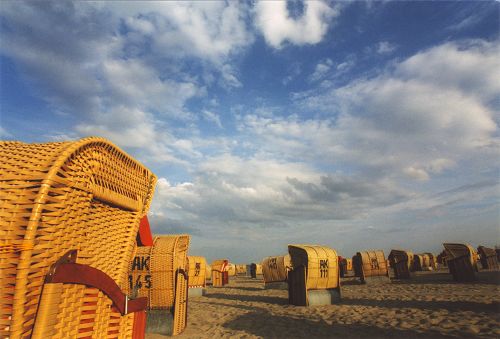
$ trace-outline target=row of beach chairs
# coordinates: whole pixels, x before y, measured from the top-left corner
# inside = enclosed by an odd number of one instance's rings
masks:
[[[351,259],[341,257],[332,249],[321,246],[299,245],[289,245],[289,255],[267,257],[262,262],[265,288],[271,288],[288,289],[290,305],[320,305],[329,304],[340,299],[340,277],[346,275],[350,270],[361,283],[390,281],[389,274],[389,268],[393,269],[395,279],[407,279],[411,277],[411,272],[437,269],[437,261],[435,256],[431,253],[414,254],[410,251],[398,250],[392,250],[387,261],[382,250],[357,252]],[[477,253],[470,245],[445,243],[442,259],[447,265],[454,280],[458,282],[475,281],[478,270],[477,263],[481,261],[483,269],[499,269],[498,259],[498,251],[480,246]]]

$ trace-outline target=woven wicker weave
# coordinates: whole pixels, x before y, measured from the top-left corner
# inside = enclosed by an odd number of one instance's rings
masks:
[[[340,298],[340,275],[338,261],[338,257],[336,251],[327,247],[315,245],[288,245],[288,249],[291,259],[291,264],[293,268],[289,274],[289,302],[294,305],[305,306],[310,305],[310,290],[334,290]]]
[[[121,288],[125,287],[129,262],[133,254],[140,219],[148,210],[152,197],[156,177],[143,166],[118,148],[104,139],[92,137],[73,142],[63,142],[40,144],[30,144],[19,142],[0,142],[0,304],[0,337],[18,338],[23,337],[71,337],[82,336],[84,332],[95,337],[116,337],[129,333],[133,320],[133,315],[122,316],[110,308],[112,301],[99,290],[80,285],[64,284],[46,284],[43,297],[40,301],[45,278],[52,264],[70,250],[78,250],[78,263],[87,265],[102,271],[114,280]]]
[[[205,258],[200,256],[188,256],[188,275],[189,277],[188,284],[190,288],[197,287],[206,287],[206,272],[207,274],[206,266],[207,266]]]
[[[136,255],[131,265],[131,272],[129,276],[129,288],[132,288],[140,297],[147,296],[149,300],[149,310],[173,310],[174,314],[172,334],[175,335],[181,333],[184,329],[186,324],[187,306],[187,274],[185,270],[187,266],[187,255],[190,239],[190,235],[164,235],[153,238],[154,245],[150,247],[138,247]]]
[[[262,264],[262,268],[264,283],[283,282],[287,280],[288,271],[291,267],[291,262],[290,255],[281,256],[269,257],[263,259]]]

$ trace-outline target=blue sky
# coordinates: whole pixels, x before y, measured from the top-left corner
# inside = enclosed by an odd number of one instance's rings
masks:
[[[362,249],[402,247],[417,251],[440,251],[442,242],[454,241],[493,246],[500,243],[499,185],[500,57],[498,2],[179,2],[0,2],[0,138],[30,142],[47,142],[96,135],[108,138],[152,169],[159,179],[149,218],[155,233],[191,233],[191,254],[229,258],[235,262],[249,262],[285,252],[287,243],[318,243],[330,246],[347,257]]]

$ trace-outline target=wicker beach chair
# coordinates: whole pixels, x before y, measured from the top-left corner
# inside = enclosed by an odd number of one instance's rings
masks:
[[[359,278],[362,283],[374,282],[379,281],[379,282],[390,281],[389,276],[388,266],[383,250],[374,250],[372,251],[365,251],[359,252],[352,258],[355,276]]]
[[[216,260],[211,264],[212,286],[215,287],[222,287],[227,284],[229,283],[229,278],[227,268],[227,266],[229,262],[227,259],[218,259],[220,260]]]
[[[236,274],[236,265],[232,263],[228,263],[227,268],[228,276],[231,277],[235,276]]]
[[[256,264],[255,271],[256,276],[259,275],[263,275],[263,271],[262,264]]]
[[[332,249],[327,247],[315,245],[289,245],[288,249],[291,259],[291,264],[293,268],[289,271],[288,278],[288,284],[289,304],[300,306],[325,305],[334,304],[340,300],[340,278],[337,253]]]
[[[205,269],[206,275],[206,281],[210,280],[211,282],[212,271],[211,264],[210,266],[207,262],[206,267],[206,271]]]
[[[206,286],[206,258],[199,256],[188,256],[188,286],[189,287],[188,294],[190,298],[204,295],[204,290]]]
[[[474,281],[477,279],[476,274],[478,271],[477,263],[478,257],[473,247],[467,244],[445,243],[443,245],[446,251],[446,259],[449,270],[452,275],[454,280],[460,282]]]
[[[244,264],[236,264],[236,274],[239,275],[245,275],[246,273],[246,265]]]
[[[291,267],[291,262],[290,255],[280,256],[268,257],[264,258],[262,262],[262,268],[264,283],[266,289],[287,289],[288,287],[287,281],[288,273]]]
[[[395,279],[407,279],[411,278],[411,274],[414,270],[413,268],[414,260],[414,256],[412,252],[398,249],[392,249],[388,257],[390,265],[394,272]]]
[[[35,144],[16,142],[0,142],[0,337],[5,338],[98,338],[143,337],[145,299],[130,300],[122,291],[127,287],[127,269],[133,255],[141,218],[146,214],[152,199],[156,178],[149,170],[107,140],[93,137],[76,141]]]
[[[482,246],[478,246],[478,252],[480,259],[481,265],[483,269],[500,269],[495,249]]]
[[[148,300],[147,323],[146,332],[167,335],[176,335],[182,332],[186,326],[187,318],[188,274],[186,270],[187,264],[187,255],[190,239],[189,235],[163,235],[154,237],[153,246],[138,248],[130,268],[129,281],[129,288],[140,297],[147,296]]]
[[[414,257],[414,270],[417,271],[428,271],[436,269],[437,267],[436,261],[434,255],[431,253],[422,253],[420,254],[415,254]]]

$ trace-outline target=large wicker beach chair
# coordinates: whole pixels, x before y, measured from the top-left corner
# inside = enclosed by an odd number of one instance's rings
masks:
[[[186,270],[187,264],[187,255],[190,239],[190,235],[162,235],[154,237],[152,246],[138,248],[134,259],[130,266],[129,282],[132,292],[140,297],[147,296],[148,300],[147,323],[146,332],[167,335],[176,335],[182,332],[186,326],[187,318],[188,274]]]
[[[189,278],[188,281],[189,293],[189,297],[203,296],[206,285],[206,266],[207,266],[205,257],[199,256],[188,256],[188,274]]]
[[[365,251],[359,252],[352,258],[355,276],[359,278],[362,283],[365,283],[379,281],[389,281],[389,275],[388,266],[383,250],[373,250],[371,251]]]
[[[286,254],[288,255],[280,256],[267,257],[263,259],[262,264],[263,277],[266,290],[267,289],[287,289],[288,287],[287,280],[288,272],[291,268],[291,262],[290,255]]]
[[[452,275],[454,280],[459,282],[474,281],[476,280],[476,272],[478,272],[477,261],[478,257],[473,247],[467,244],[445,243],[443,245],[446,251],[446,259],[449,270]]]
[[[130,300],[122,291],[126,288],[128,267],[133,255],[141,218],[146,214],[152,199],[156,178],[149,170],[106,139],[92,137],[76,141],[35,144],[16,142],[0,142],[0,337],[5,338],[98,338],[143,337],[145,299]]]
[[[289,271],[288,278],[288,282],[289,304],[300,306],[319,305],[327,305],[335,303],[340,300],[340,278],[337,254],[335,250],[327,247],[315,245],[289,245],[288,250],[291,257],[291,264],[293,268]]]
[[[229,283],[229,278],[227,268],[229,261],[226,259],[220,259],[213,261],[211,265],[212,285],[214,287],[222,287],[227,284]]]
[[[395,279],[408,279],[411,277],[411,273],[415,270],[413,268],[414,260],[414,256],[412,252],[398,249],[392,249],[388,257],[391,266],[394,272]]]

